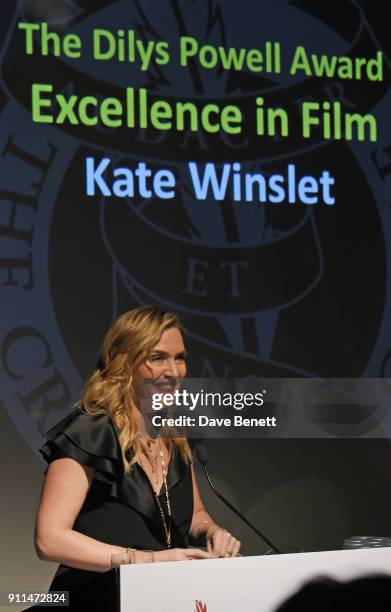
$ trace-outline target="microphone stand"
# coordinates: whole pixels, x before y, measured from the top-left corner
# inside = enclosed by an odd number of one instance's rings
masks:
[[[204,469],[205,474],[208,482],[212,490],[219,499],[227,506],[253,531],[277,554],[282,554],[282,552],[264,535],[238,510],[216,489],[210,477],[209,470],[208,472],[206,458],[199,455],[203,455],[203,452],[199,453],[199,447],[196,450],[197,457]]]

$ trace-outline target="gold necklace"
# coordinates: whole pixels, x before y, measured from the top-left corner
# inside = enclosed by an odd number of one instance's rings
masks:
[[[156,476],[156,484],[158,484],[158,465],[157,461],[158,455],[158,446],[159,448],[159,453],[166,499],[168,517],[168,521],[166,523],[165,515],[157,490],[152,486],[155,497],[160,513],[166,540],[167,548],[171,548],[171,509],[166,474],[167,476],[167,472],[164,459],[164,454],[161,447],[159,438],[157,438],[155,444],[156,470],[155,468]],[[152,472],[154,472],[154,467],[152,461],[147,452],[143,451],[152,468]],[[141,460],[141,456],[139,461],[142,468]],[[148,442],[147,444],[149,449]]]
[[[155,439],[155,453],[151,447],[151,441],[148,440],[145,447],[144,443],[141,443],[143,453],[148,461],[151,467],[152,473],[155,474],[155,482],[158,486],[158,465],[157,460],[158,462],[157,445]]]

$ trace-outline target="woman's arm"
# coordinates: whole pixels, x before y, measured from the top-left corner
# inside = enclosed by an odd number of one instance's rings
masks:
[[[84,502],[94,474],[94,469],[82,465],[70,458],[62,458],[54,461],[49,465],[38,512],[36,523],[35,542],[37,553],[40,559],[59,562],[69,566],[85,570],[105,572],[111,568],[111,554],[125,554],[126,548],[106,544],[73,530],[74,523]]]
[[[70,458],[61,458],[52,462],[49,466],[37,515],[36,525],[35,542],[37,553],[40,559],[58,562],[68,566],[84,570],[103,572],[111,570],[111,554],[126,555],[126,548],[107,544],[75,531],[73,526],[83,504],[92,481],[94,469],[82,465]],[[150,562],[176,561],[191,558],[211,558],[209,554],[203,551],[188,549],[174,549],[155,553],[139,550],[134,553],[133,561],[137,563]]]
[[[193,466],[192,468],[193,493],[194,501],[193,516],[190,531],[190,536],[196,540],[203,539],[207,546],[207,550],[217,557],[234,556],[238,554],[241,544],[238,540],[231,535],[228,531],[217,525],[206,511],[200,496]]]
[[[191,537],[198,540],[204,537],[209,528],[218,526],[206,511],[200,496],[197,482],[194,470],[192,466],[192,473],[193,495],[194,501],[192,523],[191,522],[190,533]]]

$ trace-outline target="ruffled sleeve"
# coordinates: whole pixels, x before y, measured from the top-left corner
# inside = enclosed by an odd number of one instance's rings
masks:
[[[69,457],[86,466],[95,468],[95,478],[108,482],[121,476],[123,469],[121,453],[117,436],[112,422],[108,414],[91,415],[83,413],[77,408],[45,434],[47,441],[39,450],[45,460],[49,463],[60,457]]]
[[[100,492],[105,491],[109,496],[118,500],[148,517],[158,525],[161,525],[161,518],[148,478],[141,467],[136,462],[130,473],[125,473],[121,451],[115,426],[107,413],[92,415],[86,414],[77,409],[44,434],[47,441],[40,449],[42,456],[49,463],[60,457],[69,457],[81,464],[95,469],[93,478],[101,485],[105,484],[104,488],[100,487]],[[190,486],[192,496],[191,479],[191,471],[187,469],[179,453],[175,449],[169,467],[167,481],[169,489],[176,487],[181,483],[182,488],[187,491]],[[180,508],[177,512],[179,517],[183,514]]]

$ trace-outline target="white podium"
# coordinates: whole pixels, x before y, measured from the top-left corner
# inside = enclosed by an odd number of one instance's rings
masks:
[[[335,551],[281,555],[245,557],[238,558],[121,566],[119,578],[119,600],[121,612],[239,612],[273,612],[276,607],[311,579],[322,576],[345,580],[365,575],[376,574],[391,574],[391,548],[380,548],[345,551]]]

